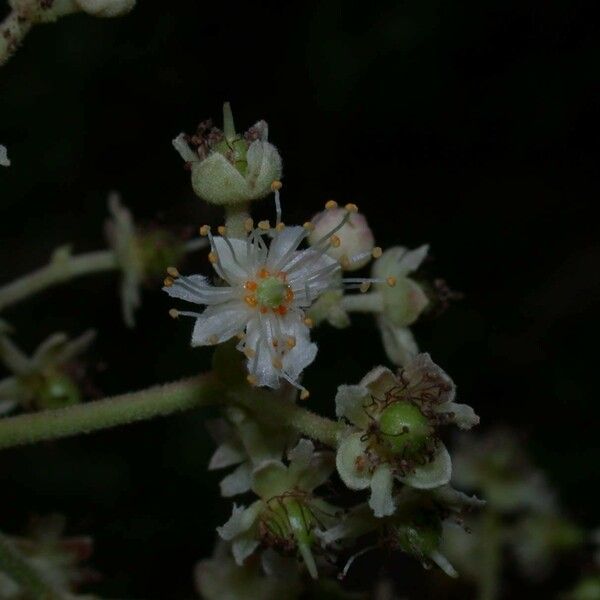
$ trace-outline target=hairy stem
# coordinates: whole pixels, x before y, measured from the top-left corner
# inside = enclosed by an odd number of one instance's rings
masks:
[[[80,276],[115,270],[120,267],[115,253],[111,250],[103,250],[72,256],[66,247],[56,249],[48,264],[5,285],[0,288],[0,311],[24,299],[52,286],[68,281]],[[206,247],[207,243],[205,239],[193,239],[185,243],[185,251],[189,253]]]
[[[243,407],[255,416],[255,418],[275,425],[286,426],[291,426],[300,433],[333,448],[337,448],[338,440],[344,429],[344,425],[330,419],[323,417],[303,408],[288,400],[276,396],[266,391],[254,390],[252,394],[239,393],[232,396],[233,402],[238,405]]]
[[[9,538],[0,532],[0,571],[5,574],[22,588],[26,593],[27,597],[46,600],[66,600],[71,597],[69,594],[61,592],[44,577],[19,550]]]
[[[48,440],[63,438],[170,414],[198,407],[219,403],[221,399],[221,388],[210,374],[157,386],[148,389],[69,407],[10,417],[0,419],[0,448],[6,448]]]
[[[249,212],[250,208],[248,202],[243,202],[239,204],[229,205],[225,206],[226,216],[225,223],[227,230],[229,236],[233,237],[242,238],[246,238],[245,222],[250,216]]]
[[[383,299],[381,293],[377,292],[371,292],[360,294],[344,295],[342,299],[342,308],[349,312],[373,312],[375,313],[383,311]]]
[[[344,428],[341,424],[313,413],[289,401],[261,390],[241,391],[229,394],[211,373],[200,376],[80,405],[5,418],[0,419],[0,449],[72,436],[174,413],[203,406],[218,404],[233,404],[244,407],[259,420],[292,427],[302,434],[329,446],[336,447],[338,439]]]

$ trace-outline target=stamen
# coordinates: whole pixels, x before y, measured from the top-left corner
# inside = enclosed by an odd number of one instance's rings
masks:
[[[244,333],[243,331],[236,334],[237,339],[242,340],[246,337],[245,331]]]
[[[341,243],[341,241],[339,237],[335,235],[332,235],[330,239],[331,246],[335,248],[339,247]]]
[[[258,286],[256,282],[251,280],[249,280],[244,285],[245,290],[254,291],[256,290]]]
[[[256,386],[257,384],[257,379],[255,375],[249,374],[246,379],[247,379],[247,382],[252,386]]]
[[[377,258],[381,257],[382,253],[382,248],[380,247],[374,247],[371,253],[373,257],[373,258]]]
[[[396,285],[397,281],[396,277],[392,276],[388,276],[386,280],[387,284],[391,287],[393,287]]]
[[[199,230],[199,234],[204,237],[208,236],[208,235],[210,231],[210,226],[208,225],[202,225]]]
[[[173,266],[171,266],[167,268],[167,273],[173,278],[177,278],[181,275],[180,274],[177,268]]]
[[[345,209],[350,212],[354,212],[354,213],[358,212],[358,207],[356,204],[352,203],[349,203],[345,205]]]
[[[247,305],[253,308],[257,306],[258,302],[255,296],[253,295],[248,295],[244,297],[244,301],[245,301]]]
[[[271,185],[271,187],[272,191],[276,192],[280,190],[281,190],[282,186],[283,185],[281,181],[277,180],[274,180]]]
[[[272,181],[271,188],[274,192],[275,201],[276,219],[276,226],[280,225],[282,212],[280,198],[279,190],[280,190],[283,184],[279,181]]]
[[[315,226],[314,224],[308,221],[303,224],[304,229],[308,230],[306,231],[310,231],[314,230]]]
[[[280,358],[276,356],[272,360],[272,366],[278,370],[280,370],[284,367]]]
[[[174,283],[174,279],[171,277],[166,277],[163,282],[164,286],[167,287],[171,287]]]
[[[306,400],[310,395],[310,391],[305,388],[303,388],[300,393],[300,400]]]
[[[254,222],[252,218],[247,218],[244,222],[244,228],[246,232],[250,233],[254,228]]]
[[[249,347],[245,347],[247,348],[244,348],[243,352],[248,359],[250,359],[254,357],[256,353],[257,352],[253,349]]]
[[[286,340],[286,346],[290,349],[294,348],[296,345],[296,338],[293,336],[288,336]]]
[[[308,328],[312,328],[314,325],[314,321],[310,317],[306,317],[303,322]]]
[[[218,232],[221,236],[225,236],[226,234],[227,228],[224,226],[222,225],[217,228]]]
[[[264,231],[267,231],[271,229],[269,220],[263,220],[258,223],[258,228]]]
[[[327,210],[331,210],[336,208],[338,207],[338,203],[334,200],[330,200],[325,203],[325,207]]]
[[[276,230],[280,232],[284,230],[285,228],[285,224],[282,222],[278,222],[275,228]]]
[[[216,345],[218,342],[218,336],[213,334],[206,339],[207,344],[210,345]]]
[[[173,308],[171,308],[168,312],[169,316],[174,319],[177,319],[179,316],[179,312],[177,309]]]
[[[208,260],[213,264],[217,263],[218,261],[218,256],[216,252],[212,252],[211,250],[208,255]]]

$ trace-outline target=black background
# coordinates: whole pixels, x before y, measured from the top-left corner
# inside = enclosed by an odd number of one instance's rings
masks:
[[[239,131],[263,117],[284,159],[285,222],[304,222],[330,198],[357,203],[368,217],[380,245],[431,243],[433,259],[427,272],[445,278],[466,297],[439,318],[416,326],[418,342],[456,379],[461,400],[473,405],[482,418],[482,430],[499,423],[518,427],[536,459],[559,490],[569,513],[587,526],[596,525],[599,450],[596,437],[598,405],[596,362],[598,281],[597,200],[599,58],[598,22],[591,2],[444,1],[315,2],[143,2],[126,18],[109,21],[77,16],[34,30],[18,54],[0,73],[0,142],[8,147],[13,167],[0,170],[2,255],[0,278],[6,281],[45,262],[54,247],[69,240],[77,252],[102,247],[107,191],[117,189],[139,219],[183,228],[221,219],[196,199],[170,139],[210,115],[219,120],[222,100],[231,100]],[[11,533],[22,529],[31,513],[63,512],[70,516],[69,532],[92,532],[97,541],[94,564],[107,578],[96,590],[111,597],[180,598],[192,595],[191,570],[195,560],[210,554],[216,524],[225,521],[231,506],[216,496],[218,477],[204,469],[212,448],[203,427],[204,411],[65,441],[1,453],[0,527]],[[115,276],[103,274],[46,292],[2,315],[16,327],[18,340],[29,350],[56,329],[75,334],[92,325],[101,332],[91,358],[109,368],[91,374],[104,394],[119,393],[206,369],[211,351],[188,348],[190,322],[173,322],[165,315],[170,302],[154,288],[145,294],[136,330],[127,330],[120,319]],[[367,316],[342,333],[324,327],[316,333],[321,352],[306,376],[311,406],[330,413],[336,384],[354,381],[385,357]],[[195,255],[187,264],[191,272],[207,270],[206,257]],[[257,213],[271,217],[271,205],[262,204]]]

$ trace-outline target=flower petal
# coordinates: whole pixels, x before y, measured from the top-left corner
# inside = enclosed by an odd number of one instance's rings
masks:
[[[384,279],[389,276],[393,276],[398,279],[404,277],[418,269],[427,255],[429,249],[429,245],[423,245],[413,250],[398,246],[387,249],[379,259],[373,265],[373,273],[374,277]]]
[[[289,313],[280,320],[281,332],[287,338],[292,338],[296,341],[294,347],[285,351],[282,358],[283,369],[292,381],[297,381],[304,369],[314,361],[317,353],[317,344],[310,342],[310,330],[297,314]],[[282,340],[284,346],[286,340]]]
[[[285,262],[285,257],[291,257],[293,253],[308,233],[305,228],[300,226],[286,226],[280,231],[276,231],[273,239],[270,244],[267,261],[265,267],[270,270],[281,270]]]
[[[480,419],[471,406],[464,404],[452,402],[448,402],[434,407],[436,413],[449,415],[448,421],[456,424],[460,429],[467,430],[479,424]]]
[[[337,393],[335,398],[336,412],[336,416],[340,418],[344,417],[357,427],[364,428],[368,425],[369,418],[365,406],[370,401],[368,389],[362,385],[347,385],[343,384],[338,387]]]
[[[274,330],[270,322],[270,315],[262,315],[256,314],[248,321],[246,331],[246,336],[239,347],[251,352],[247,361],[247,367],[249,374],[253,376],[256,380],[256,385],[261,386],[267,386],[275,389],[279,387],[279,381],[280,375],[279,371],[273,364],[276,357],[273,341],[275,339]]]
[[[389,464],[381,464],[373,473],[370,485],[371,487],[371,495],[368,503],[376,517],[380,518],[392,515],[395,510],[395,505],[392,494],[393,486],[393,474]]]
[[[256,501],[248,507],[233,505],[232,514],[226,523],[222,527],[217,527],[217,531],[220,537],[226,541],[230,541],[248,531],[254,524],[260,511],[262,505],[260,501]]]
[[[452,465],[451,458],[444,444],[440,442],[434,459],[430,462],[422,466],[418,466],[413,473],[404,477],[398,477],[399,480],[407,485],[417,489],[432,489],[446,484],[450,481],[452,470]]]
[[[244,451],[239,445],[232,443],[226,442],[217,447],[217,448],[213,454],[208,465],[208,470],[216,470],[225,468],[243,462],[246,458]]]
[[[377,319],[377,323],[380,330],[384,349],[391,362],[400,366],[407,364],[411,360],[418,354],[418,347],[412,333],[408,327],[396,327],[388,318],[383,315],[379,315]]]
[[[222,154],[215,152],[202,161],[192,163],[192,185],[194,190],[198,195],[206,200],[216,204],[227,204],[243,202],[252,198],[248,185],[241,174]]]
[[[355,490],[366,489],[370,485],[372,475],[368,468],[361,469],[357,469],[357,459],[359,460],[366,456],[366,443],[361,440],[362,432],[355,432],[343,438],[338,447],[336,455],[336,464],[337,470],[342,480],[348,488]]]
[[[193,331],[191,346],[212,345],[225,341],[244,330],[248,320],[248,311],[244,305],[238,301],[232,301],[230,302],[208,307],[196,320]]]
[[[247,153],[247,169],[246,180],[248,188],[248,199],[254,199],[259,198],[270,192],[272,181],[281,179],[282,169],[282,163],[281,158],[275,146],[265,141],[257,140],[250,144]]]
[[[233,285],[245,282],[254,273],[251,273],[251,265],[257,250],[254,244],[238,238],[224,238],[216,235],[213,239],[214,248],[218,257],[218,263],[227,282]]]
[[[267,500],[274,496],[279,495],[292,488],[295,482],[291,478],[287,468],[281,461],[275,460],[269,460],[264,462],[253,471],[253,477],[252,490],[260,497]]]
[[[198,304],[212,305],[219,304],[234,298],[234,290],[230,287],[218,287],[211,285],[206,277],[199,275],[193,275],[178,278],[171,286],[162,288],[169,296]]]
[[[245,534],[236,539],[232,543],[232,553],[236,562],[239,566],[243,566],[245,561],[256,549],[259,545],[258,539],[253,535]]]
[[[363,377],[360,383],[361,386],[367,388],[368,392],[379,400],[383,401],[389,391],[395,388],[400,384],[397,376],[387,367],[379,366],[373,369]]]
[[[247,492],[251,489],[252,479],[251,467],[246,461],[238,466],[235,470],[224,478],[220,483],[220,489],[222,497],[230,497]]]

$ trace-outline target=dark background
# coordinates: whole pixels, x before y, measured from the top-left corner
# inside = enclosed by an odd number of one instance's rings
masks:
[[[518,428],[560,494],[569,513],[588,527],[597,525],[599,451],[596,433],[598,410],[596,361],[598,280],[597,191],[600,38],[593,2],[449,2],[425,0],[364,3],[188,2],[143,2],[126,18],[109,21],[77,16],[33,31],[18,54],[0,73],[0,142],[8,147],[13,167],[0,170],[2,255],[0,277],[4,282],[45,262],[54,247],[69,240],[77,252],[102,247],[107,192],[116,188],[139,219],[182,228],[221,218],[197,201],[170,139],[210,115],[219,120],[222,100],[231,100],[239,131],[264,117],[284,159],[285,222],[305,221],[330,198],[357,203],[369,218],[380,245],[431,243],[433,258],[427,272],[445,278],[466,297],[435,321],[425,321],[414,328],[421,345],[456,379],[462,401],[471,404],[482,417],[482,430],[500,422]],[[181,598],[192,595],[191,569],[195,561],[210,554],[216,524],[227,519],[231,503],[217,500],[218,477],[204,469],[212,448],[203,427],[204,411],[50,444],[1,453],[0,527],[12,533],[22,529],[31,513],[63,512],[70,516],[69,532],[91,532],[97,540],[94,564],[107,578],[96,590],[111,597]],[[211,351],[188,349],[189,322],[174,323],[165,315],[170,302],[154,288],[146,293],[135,331],[122,325],[114,275],[90,277],[42,294],[3,314],[16,327],[18,340],[29,350],[59,328],[74,335],[91,325],[101,332],[92,354],[94,381],[105,395],[126,391],[206,369]],[[319,329],[320,353],[306,376],[311,406],[330,412],[336,384],[354,380],[385,357],[366,316],[345,332]],[[205,258],[197,255],[187,263],[192,272],[207,269]],[[271,205],[258,210],[270,217]]]

